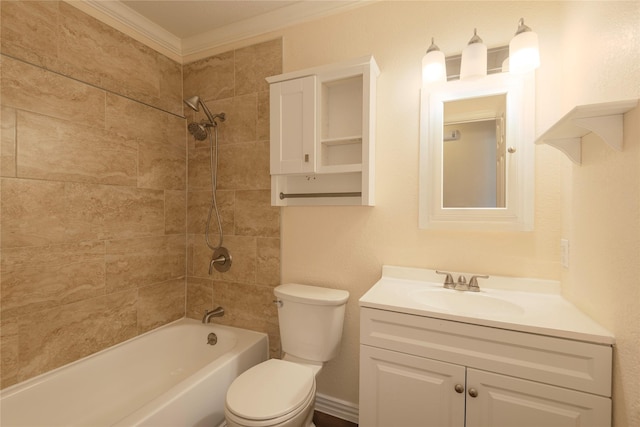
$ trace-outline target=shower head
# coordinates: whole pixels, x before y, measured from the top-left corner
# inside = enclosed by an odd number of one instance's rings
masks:
[[[208,135],[207,127],[205,124],[193,122],[188,124],[188,131],[193,135],[196,140],[201,141],[205,140],[206,139]]]
[[[214,117],[211,113],[207,107],[197,94],[191,97],[184,100],[185,104],[198,113],[199,109],[200,104],[201,105],[205,114],[211,123],[214,123]]]
[[[184,100],[184,103],[192,109],[197,112],[199,111],[199,107],[200,99],[198,95],[196,95],[191,97]]]

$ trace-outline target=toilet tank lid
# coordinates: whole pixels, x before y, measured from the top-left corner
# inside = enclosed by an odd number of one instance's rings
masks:
[[[290,283],[278,286],[273,290],[276,297],[286,300],[299,302],[318,305],[340,305],[345,304],[349,296],[349,291],[320,287]]]

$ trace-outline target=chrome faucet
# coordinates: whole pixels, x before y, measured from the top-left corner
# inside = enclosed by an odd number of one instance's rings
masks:
[[[206,310],[201,323],[205,324],[209,323],[211,318],[214,317],[220,317],[224,316],[225,312],[223,308],[219,306],[219,307],[216,308],[210,311]]]
[[[447,289],[452,289],[460,291],[464,291],[479,292],[480,290],[477,279],[482,278],[486,279],[490,276],[484,275],[473,275],[467,284],[466,277],[463,275],[459,275],[456,283],[453,280],[452,274],[447,272],[436,271],[437,274],[445,275],[445,279],[443,287]]]

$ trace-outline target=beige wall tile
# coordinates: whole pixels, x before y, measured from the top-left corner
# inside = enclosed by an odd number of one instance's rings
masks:
[[[66,234],[76,240],[89,238],[108,239],[124,239],[138,237],[144,237],[164,234],[164,192],[159,190],[138,189],[129,187],[107,186],[85,184],[67,183],[65,187],[65,196],[68,208],[67,213],[67,218],[69,222]]]
[[[138,334],[140,334],[179,319],[185,315],[185,279],[181,278],[140,288],[138,299]]]
[[[280,208],[271,206],[271,195],[269,190],[250,190],[248,191],[236,191],[235,214],[235,234],[240,235],[271,237],[278,237],[280,229]]]
[[[226,116],[226,120],[218,125],[218,130],[219,146],[230,144],[248,142],[253,142],[257,140],[257,117],[258,109],[256,92],[246,95],[230,98],[210,101],[208,104],[211,111],[214,114],[221,112],[225,112]]]
[[[256,283],[260,285],[272,286],[273,287],[280,285],[280,238],[257,238],[257,268]]]
[[[255,190],[265,190],[270,189],[269,154],[269,142],[256,142],[258,143],[234,144],[220,147],[219,153],[220,159],[219,163],[218,184],[218,189]]]
[[[191,191],[211,190],[211,156],[210,149],[208,147],[195,147],[191,143],[188,156],[188,189]],[[214,153],[214,163],[215,161],[215,151]],[[219,170],[218,177],[221,175]],[[217,185],[220,185],[219,180]]]
[[[90,126],[103,127],[105,122],[105,95],[104,91],[77,81],[7,57],[3,57],[1,81],[2,101],[3,105],[34,112],[62,119],[75,121]]]
[[[58,1],[3,1],[2,5],[1,26],[1,45],[2,53],[26,60],[37,64],[44,65],[57,57],[57,39]]]
[[[137,99],[158,107],[168,107],[165,105],[159,105],[161,88],[161,71],[157,59],[158,54],[154,50],[90,16],[70,5],[61,1],[58,31],[58,52],[59,66],[63,73],[114,92]],[[173,106],[179,106],[177,99],[173,99]],[[179,81],[179,76],[172,75]],[[173,112],[180,114],[181,110]]]
[[[18,382],[18,324],[16,319],[0,320],[0,388],[5,388]]]
[[[103,242],[86,242],[58,245],[2,249],[1,257],[2,275],[0,279],[2,318],[8,318],[102,295],[105,291],[105,246]]]
[[[118,292],[127,289],[144,286],[179,278],[185,276],[185,258],[186,244],[184,235],[172,235],[167,236],[108,241],[106,245],[106,293]]]
[[[186,231],[186,191],[177,191],[167,190],[164,192],[165,198],[165,234],[184,234]]]
[[[165,110],[173,113],[177,115],[183,115],[184,109],[183,98],[182,69],[182,65],[156,52],[156,65],[160,80],[160,92],[157,106]]]
[[[102,239],[119,239],[160,235],[164,234],[164,195],[162,191],[113,186],[33,180],[16,180],[4,178],[2,182],[2,247],[12,247]]]
[[[236,96],[263,91],[269,90],[269,86],[265,79],[270,76],[277,75],[282,73],[282,38],[277,39],[239,49],[235,51],[235,64]]]
[[[199,191],[195,192],[188,192],[188,219],[187,232],[190,234],[204,234],[210,208],[212,201],[212,195],[211,191]],[[216,200],[223,229],[223,235],[228,235],[235,234],[234,223],[235,191],[219,191],[216,192]],[[214,245],[217,244],[219,232],[215,209],[211,213],[211,219],[209,224],[211,241]]]
[[[0,183],[1,187],[0,195],[2,248],[21,246],[38,245],[64,242],[68,240],[66,233],[67,226],[65,192],[65,184],[61,182],[52,182],[28,180],[2,179]]]
[[[77,122],[71,122],[25,112],[17,112],[17,134],[19,145],[17,163],[19,177],[53,180],[125,185],[136,186],[137,143],[133,140],[121,137],[100,128],[82,126]]]
[[[138,161],[138,187],[162,189],[181,190],[186,188],[186,147],[162,142],[141,141],[139,144]]]
[[[231,50],[230,52],[225,53],[184,65],[183,73],[184,75],[184,94],[185,98],[197,95],[203,100],[213,100],[217,99],[228,98],[234,95],[234,54]]]
[[[269,141],[270,137],[270,95],[269,91],[258,92],[257,117],[257,140],[262,141]]]
[[[213,283],[212,279],[208,279],[193,277],[187,277],[186,317],[192,318],[200,320],[204,316],[205,311],[214,308],[213,293]]]
[[[0,111],[0,176],[10,177],[14,177],[16,173],[16,113],[15,109],[2,107]]]
[[[86,300],[60,307],[28,314],[19,318],[19,380],[21,381],[91,354],[102,349],[136,336],[136,312],[137,290],[133,290]]]
[[[185,148],[186,124],[183,118],[168,113],[121,96],[107,93],[106,98],[106,128],[118,134],[128,138],[134,138],[140,141],[151,141],[181,148]]]

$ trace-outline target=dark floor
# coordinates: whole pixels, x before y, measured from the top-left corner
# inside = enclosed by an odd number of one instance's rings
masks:
[[[313,421],[316,427],[357,427],[357,424],[338,418],[329,415],[321,412],[315,411],[314,414]]]

